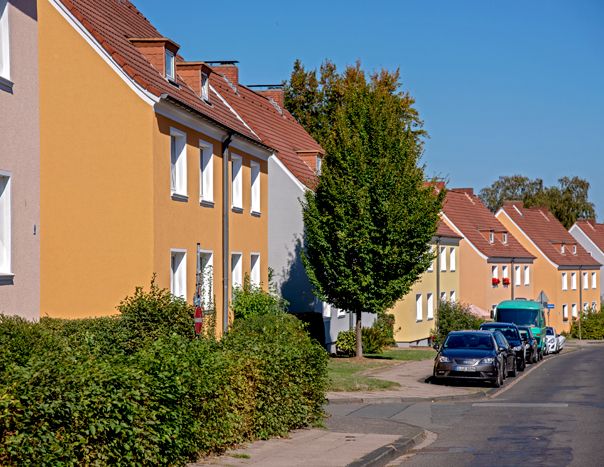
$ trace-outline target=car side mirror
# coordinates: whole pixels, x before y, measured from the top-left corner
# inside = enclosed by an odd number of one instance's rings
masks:
[[[498,347],[498,352],[500,353],[506,350],[506,348],[504,347]]]
[[[438,343],[434,343],[432,347],[433,347],[434,350],[438,351],[440,347]]]

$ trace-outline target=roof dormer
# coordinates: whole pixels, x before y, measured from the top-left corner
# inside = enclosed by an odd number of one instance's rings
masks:
[[[209,103],[209,77],[212,70],[204,61],[193,62],[177,61],[176,66],[178,73],[181,78],[200,98]]]
[[[322,162],[322,155],[319,151],[315,150],[299,150],[295,152],[299,155],[299,156],[315,173],[320,174],[321,170]]]
[[[176,55],[180,47],[178,44],[167,38],[162,37],[156,38],[129,38],[130,41],[137,49],[151,64],[155,68],[169,81],[175,85],[177,81],[176,74]]]

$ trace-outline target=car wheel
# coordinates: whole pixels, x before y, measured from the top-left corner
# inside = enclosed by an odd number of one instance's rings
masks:
[[[541,351],[540,351],[538,355],[538,359],[539,361],[543,360],[544,356],[544,354],[543,350]]]
[[[537,363],[538,359],[538,351],[536,352],[532,352],[531,359],[531,363]]]
[[[526,366],[526,361],[524,357],[517,367],[518,371],[523,372],[525,370]]]
[[[516,377],[517,375],[517,370],[516,361],[514,357],[513,365],[512,366],[512,370],[507,374],[512,377]]]
[[[497,377],[493,384],[495,388],[499,388],[503,386],[504,381],[503,380],[503,373],[500,369],[500,371],[498,371]]]

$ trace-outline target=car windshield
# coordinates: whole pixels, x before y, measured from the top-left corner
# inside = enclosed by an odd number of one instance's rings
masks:
[[[494,348],[493,341],[491,337],[487,335],[469,334],[458,334],[454,335],[450,335],[446,340],[443,347],[450,349],[475,349],[490,350]]]
[[[539,313],[538,310],[513,309],[497,308],[497,321],[509,322],[517,324],[526,325],[538,325],[538,317]]]
[[[506,328],[502,327],[491,327],[485,326],[483,329],[491,331],[499,330],[505,337],[508,341],[513,340],[519,340],[520,338],[515,328],[507,327]]]
[[[525,330],[520,330],[519,332],[523,339],[528,339],[529,335],[528,337],[528,332]]]
[[[555,334],[553,329],[551,328],[547,328],[546,331],[546,335],[554,336]]]

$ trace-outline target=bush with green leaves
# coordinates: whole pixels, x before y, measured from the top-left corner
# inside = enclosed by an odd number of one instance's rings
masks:
[[[248,275],[246,275],[242,287],[236,287],[233,292],[232,308],[235,319],[245,319],[253,316],[269,314],[273,315],[286,312],[287,302],[275,293],[272,289],[268,291],[263,290],[261,286],[252,284]]]
[[[441,344],[449,332],[459,330],[466,330],[478,329],[485,320],[471,313],[469,306],[460,302],[443,301],[438,308],[438,332],[434,337],[435,343]]]
[[[604,306],[598,311],[590,309],[582,311],[581,316],[581,321],[574,319],[571,324],[570,334],[573,338],[577,338],[593,340],[599,340],[604,339]]]
[[[380,353],[387,347],[394,345],[393,330],[394,321],[392,315],[380,313],[372,326],[362,328],[362,339],[363,353],[375,354]],[[349,330],[347,331],[341,331],[338,335],[336,342],[336,349],[338,354],[345,356],[356,356],[356,334],[355,330]]]

